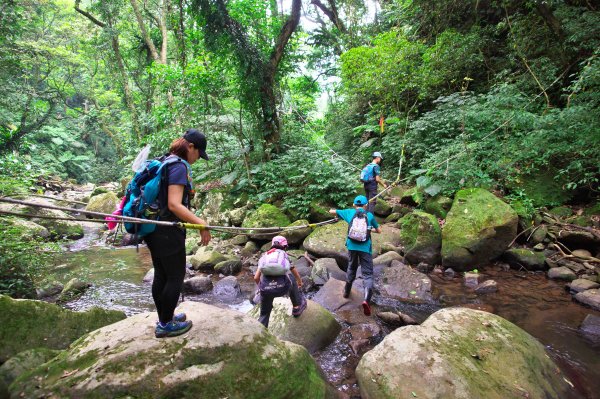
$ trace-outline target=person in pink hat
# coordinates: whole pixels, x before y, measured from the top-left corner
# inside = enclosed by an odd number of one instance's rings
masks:
[[[306,308],[307,302],[299,289],[303,286],[301,277],[295,268],[290,262],[286,251],[288,247],[287,239],[282,236],[275,236],[272,240],[272,248],[263,254],[259,260],[258,267],[254,277],[255,282],[258,284],[260,295],[260,313],[259,320],[264,326],[268,328],[269,320],[273,305],[274,298],[289,295],[293,306],[292,315],[298,318]],[[292,274],[296,279],[291,279]]]

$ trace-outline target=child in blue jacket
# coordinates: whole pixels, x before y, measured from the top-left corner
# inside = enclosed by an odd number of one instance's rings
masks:
[[[355,209],[348,209],[340,210],[330,209],[329,213],[336,215],[345,221],[349,224],[348,235],[346,242],[346,246],[349,251],[349,263],[346,278],[346,283],[344,288],[343,297],[348,298],[350,294],[352,285],[355,279],[357,270],[360,264],[361,268],[364,286],[364,300],[362,304],[364,314],[370,316],[371,313],[370,302],[372,296],[373,282],[373,269],[371,232],[381,233],[381,229],[372,213],[366,211],[368,203],[366,196],[361,195],[356,197],[353,204]]]

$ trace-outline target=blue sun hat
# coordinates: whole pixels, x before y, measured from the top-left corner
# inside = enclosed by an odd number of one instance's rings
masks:
[[[359,206],[363,206],[367,204],[368,202],[367,198],[363,195],[358,195],[354,200],[354,205]]]

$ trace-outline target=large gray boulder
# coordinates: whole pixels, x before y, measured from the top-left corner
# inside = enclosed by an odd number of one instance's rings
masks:
[[[18,212],[38,216],[41,218],[34,217],[30,220],[47,229],[51,237],[59,238],[78,239],[83,237],[83,228],[80,222],[68,214],[60,210],[50,209],[34,206],[15,205],[4,203],[0,205],[0,210],[7,210],[13,212]],[[44,206],[56,206],[56,204],[48,200],[36,197],[34,198],[28,198],[24,201],[31,203]],[[45,219],[40,217],[57,217],[62,219]]]
[[[392,261],[390,267],[384,269],[381,278],[381,283],[375,285],[375,289],[379,291],[382,296],[404,301],[425,302],[430,302],[433,300],[432,295],[432,284],[430,279],[424,274],[398,261]]]
[[[596,310],[600,310],[600,289],[591,289],[575,294],[575,299],[581,303],[585,304]]]
[[[242,313],[197,302],[184,302],[177,311],[184,311],[195,324],[189,332],[179,337],[159,339],[154,337],[155,313],[139,314],[91,333],[79,340],[67,351],[11,385],[11,395],[15,397],[111,398],[120,397],[155,398],[171,398],[182,397],[211,399],[224,398],[323,398],[326,394],[326,385],[320,376],[315,362],[302,346],[279,340],[271,334],[257,321]]]
[[[286,215],[278,208],[269,204],[263,204],[254,210],[249,212],[243,222],[242,226],[248,228],[284,227],[289,225],[290,221]],[[253,239],[266,240],[271,239],[277,233],[268,234],[257,230],[249,237]]]
[[[336,223],[318,227],[304,240],[303,247],[311,254],[320,258],[334,258],[340,266],[347,264],[348,258],[348,252],[345,245],[348,231],[348,223],[341,221]],[[383,225],[381,234],[374,233],[371,235],[373,248],[373,257],[377,257],[381,253],[382,247],[387,244],[395,247],[400,244],[400,230],[390,225]]]
[[[297,220],[286,227],[293,227],[306,226],[308,227],[297,228],[286,230],[280,234],[286,238],[289,245],[296,245],[301,244],[308,235],[312,232],[313,228],[308,226],[310,222],[307,220]]]
[[[343,290],[346,282],[335,279],[329,279],[313,298],[313,300],[331,312],[335,312],[347,310],[353,310],[359,308],[363,300],[362,280],[356,280],[353,285],[349,298],[343,298]]]
[[[96,329],[126,318],[124,312],[93,308],[85,312],[76,312],[64,309],[56,305],[41,301],[34,300],[14,299],[0,294],[0,363],[22,351],[33,348],[64,349],[81,336]]]
[[[307,303],[307,307],[300,316],[296,318],[292,316],[292,306],[291,301],[287,298],[275,298],[273,305],[273,309],[271,313],[268,330],[277,337],[283,340],[292,342],[302,346],[312,353],[322,349],[334,341],[341,329],[340,325],[329,311],[317,303],[310,300]],[[260,307],[256,306],[249,314],[253,317],[258,318],[260,311]]]
[[[442,236],[440,227],[437,218],[433,215],[420,211],[415,211],[401,218],[399,223],[401,231],[400,233],[401,243],[404,247],[404,259],[408,262],[415,265],[422,262],[432,265],[439,263],[442,240]]]
[[[190,262],[194,270],[198,270],[210,273],[213,272],[216,265],[222,262],[229,260],[226,256],[215,250],[212,250],[206,247],[202,247],[191,257]]]
[[[516,235],[518,222],[518,217],[515,211],[508,205],[484,189],[473,188],[461,190],[456,194],[451,210],[447,215],[445,224],[442,233],[442,262],[445,268],[449,267],[459,271],[464,271],[487,263],[503,253]]]
[[[447,308],[434,313],[422,325],[401,327],[390,334],[372,350],[366,353],[359,363],[356,372],[362,397],[366,399],[419,398],[444,398],[467,399],[475,398],[498,399],[523,397],[536,398],[564,398],[571,389],[556,365],[546,353],[543,346],[533,337],[505,319],[490,313],[464,308]]]
[[[330,278],[336,278],[334,279],[345,281],[346,277],[346,273],[339,268],[337,263],[335,259],[331,258],[322,258],[315,261],[311,271],[311,277],[314,283],[318,285],[322,285],[326,283]]]

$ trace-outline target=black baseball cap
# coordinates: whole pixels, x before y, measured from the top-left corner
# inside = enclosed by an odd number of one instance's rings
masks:
[[[193,144],[199,150],[199,154],[202,159],[208,160],[209,158],[206,152],[207,142],[205,135],[196,129],[192,128],[187,130],[184,135],[183,138],[187,141]]]

